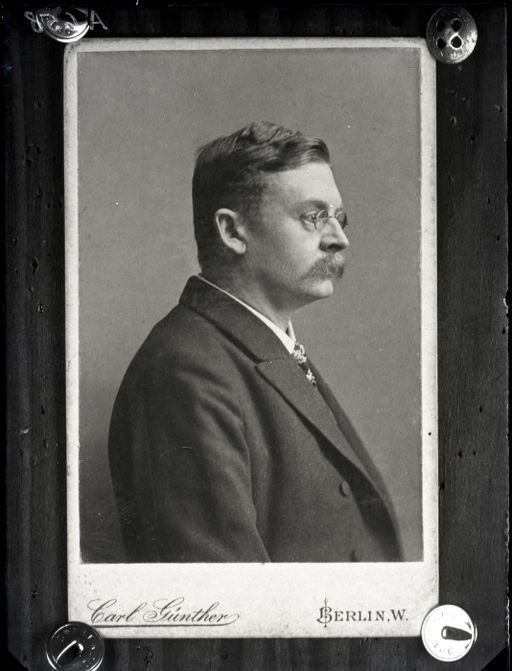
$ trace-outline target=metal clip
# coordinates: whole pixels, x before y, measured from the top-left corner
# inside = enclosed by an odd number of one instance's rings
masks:
[[[67,9],[60,7],[36,9],[34,12],[27,11],[23,14],[30,22],[33,30],[37,33],[44,33],[59,42],[64,43],[71,43],[80,40],[90,29],[93,30],[95,25],[100,25],[105,30],[109,30],[94,10],[82,8],[74,7]]]
[[[446,7],[438,10],[431,17],[427,25],[426,38],[428,47],[432,55],[440,62],[446,64],[457,64],[469,57],[475,48],[478,36],[476,24],[470,13],[461,7]]]
[[[102,663],[104,656],[104,642],[95,629],[89,625],[79,622],[70,622],[58,628],[51,636],[47,645],[47,658],[52,668],[58,671],[96,671]]]
[[[424,619],[421,630],[421,634],[424,645],[429,654],[436,659],[445,662],[450,662],[459,660],[467,654],[477,639],[477,628],[467,613],[460,607],[453,605],[440,605],[431,610]]]

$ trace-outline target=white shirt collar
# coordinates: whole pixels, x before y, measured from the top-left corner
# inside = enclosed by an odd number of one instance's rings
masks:
[[[286,332],[278,326],[267,317],[257,310],[238,298],[207,279],[200,275],[197,275],[196,277],[225,294],[242,305],[251,312],[270,328],[282,343],[289,353],[293,352],[296,340],[294,330],[291,321],[288,324]]]

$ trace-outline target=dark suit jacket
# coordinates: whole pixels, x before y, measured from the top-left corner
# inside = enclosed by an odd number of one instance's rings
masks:
[[[178,306],[154,327],[129,366],[114,404],[108,449],[126,555],[119,560],[143,562],[297,562],[398,561],[401,557],[396,527],[382,482],[353,427],[316,369],[318,389],[314,388],[274,333],[245,307],[195,277],[188,281]]]

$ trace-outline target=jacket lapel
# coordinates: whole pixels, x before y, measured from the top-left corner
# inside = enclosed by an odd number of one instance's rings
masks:
[[[355,466],[372,482],[371,477],[344,435],[328,405],[318,390],[313,387],[299,367],[289,356],[288,358],[263,361],[256,365],[258,372],[283,395],[292,406],[335,446],[342,455]]]
[[[374,480],[369,472],[348,441],[329,406],[318,389],[314,388],[274,333],[259,319],[242,305],[225,294],[196,277],[191,277],[188,282],[180,299],[180,303],[199,313],[214,324],[250,356],[254,359],[256,368],[261,375],[306,419],[349,461],[359,469],[373,485]]]

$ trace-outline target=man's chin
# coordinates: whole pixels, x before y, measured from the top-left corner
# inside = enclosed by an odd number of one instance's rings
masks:
[[[317,278],[311,283],[310,290],[310,295],[316,299],[327,298],[333,294],[334,290],[334,285],[335,279],[331,277],[324,278]]]
[[[326,297],[330,296],[333,294],[335,287],[335,278],[326,278],[322,283],[322,290],[324,293]]]

